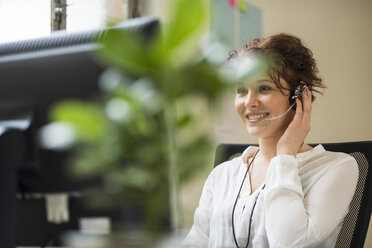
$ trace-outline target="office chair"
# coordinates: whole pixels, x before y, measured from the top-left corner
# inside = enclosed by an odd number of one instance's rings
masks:
[[[344,220],[343,225],[338,237],[335,247],[340,248],[352,247],[353,248],[363,248],[369,224],[372,208],[372,172],[369,171],[369,166],[372,162],[372,141],[362,141],[358,142],[330,143],[322,143],[324,148],[329,151],[341,152],[348,153],[356,159],[359,169],[359,177],[355,193],[350,205],[349,211]],[[219,144],[216,150],[215,166],[223,162],[239,155],[250,145],[255,145],[253,144]],[[310,144],[312,147],[318,144]]]

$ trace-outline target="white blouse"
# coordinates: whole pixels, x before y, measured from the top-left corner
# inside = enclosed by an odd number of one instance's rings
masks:
[[[265,186],[263,185],[251,194],[250,183],[247,175],[235,209],[234,221],[235,233],[240,247],[245,247],[248,239],[248,232],[253,205],[257,202],[253,212],[249,247],[259,248],[266,247],[281,247],[285,248],[296,247],[334,247],[344,218],[348,211],[351,200],[354,194],[358,178],[358,166],[354,158],[346,154],[326,151],[321,144],[309,151],[297,154],[296,157],[289,155],[278,155],[272,159],[267,172]],[[236,247],[232,233],[232,209],[247,167],[247,157],[257,152],[258,147],[248,147],[241,156],[221,164],[213,169],[205,183],[199,204],[194,215],[194,223],[184,242],[185,247],[201,247],[220,248]]]

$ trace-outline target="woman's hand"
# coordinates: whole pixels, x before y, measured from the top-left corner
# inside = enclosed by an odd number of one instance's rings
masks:
[[[279,140],[277,144],[277,155],[282,155],[286,154],[295,156],[298,152],[301,146],[310,130],[310,122],[312,103],[311,91],[307,87],[302,93],[302,101],[298,98],[296,98],[296,112],[294,118],[287,128],[286,130]]]

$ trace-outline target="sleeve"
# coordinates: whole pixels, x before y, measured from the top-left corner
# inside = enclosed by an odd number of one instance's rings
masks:
[[[201,197],[199,203],[199,205],[194,214],[194,223],[190,231],[186,237],[183,242],[183,247],[204,247],[202,248],[208,247],[210,226],[210,209],[213,197],[214,173],[214,169],[208,177],[204,185]]]
[[[266,229],[270,247],[315,247],[327,238],[336,228],[341,222],[348,211],[349,205],[354,194],[358,178],[358,167],[355,159],[350,156],[346,156],[341,159],[336,159],[316,181],[309,191],[304,195],[298,171],[297,161],[294,156],[286,155],[280,155],[273,158],[269,167],[266,180],[265,203]]]

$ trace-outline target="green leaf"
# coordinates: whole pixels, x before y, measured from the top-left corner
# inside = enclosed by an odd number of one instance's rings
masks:
[[[104,37],[103,41],[102,46],[98,54],[101,59],[107,63],[125,70],[126,71],[135,75],[140,75],[147,74],[151,69],[151,64],[148,59],[147,49],[144,41],[139,35],[132,31],[125,30],[111,29],[113,30],[108,30]]]
[[[91,142],[101,140],[105,136],[107,129],[106,119],[103,112],[101,108],[95,104],[91,103],[87,103],[79,101],[64,101],[54,106],[51,111],[50,115],[50,119],[53,121],[67,122],[73,127],[76,133],[78,140]]]
[[[177,125],[175,125],[179,128],[181,128],[185,126],[191,122],[192,120],[192,116],[190,114],[186,114],[182,116],[177,120]]]
[[[126,168],[122,170],[118,170],[114,171],[114,173],[108,175],[110,180],[111,181],[122,186],[127,187],[133,187],[146,189],[148,187],[152,187],[151,182],[151,173],[148,171],[142,168],[138,167],[134,167],[130,168]]]
[[[201,94],[205,96],[209,99],[213,99],[219,95],[229,84],[229,83],[221,78],[219,70],[217,67],[213,66],[205,60],[198,63],[185,66],[181,69],[178,76],[179,80],[175,81],[174,84],[183,85],[182,87],[178,86],[177,88],[180,88],[184,90],[183,94],[187,94],[194,93]]]
[[[194,176],[198,172],[203,168],[208,165],[210,165],[210,155],[212,151],[212,143],[206,135],[198,137],[191,143],[182,147],[179,147],[178,159],[180,172],[182,180],[185,182]]]
[[[194,44],[201,34],[206,25],[207,18],[206,14],[208,11],[205,1],[201,0],[178,0],[175,5],[175,7],[169,22],[163,27],[164,35],[161,41],[160,38],[155,47],[155,54],[163,60],[173,63],[179,63],[192,56],[192,51],[190,54],[190,46]]]

